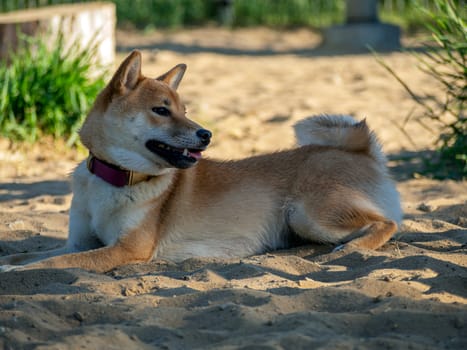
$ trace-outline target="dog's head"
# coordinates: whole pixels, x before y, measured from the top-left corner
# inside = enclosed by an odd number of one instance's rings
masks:
[[[80,131],[80,136],[83,144],[97,157],[127,169],[153,175],[164,173],[169,168],[187,168],[194,165],[201,157],[201,153],[210,142],[211,133],[186,117],[185,108],[176,91],[186,69],[185,64],[179,64],[161,76],[155,79],[144,77],[141,73],[141,53],[134,50],[122,63],[109,83],[99,95]]]

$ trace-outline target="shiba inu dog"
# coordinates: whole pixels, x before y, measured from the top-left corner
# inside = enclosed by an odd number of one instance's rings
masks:
[[[90,157],[76,168],[72,180],[73,196],[70,212],[69,235],[66,246],[55,250],[6,256],[0,260],[3,271],[26,268],[80,268],[103,272],[121,265],[149,261],[155,256],[177,261],[193,257],[243,257],[287,246],[288,237],[293,234],[307,240],[343,245],[344,249],[378,249],[396,232],[402,216],[398,191],[388,175],[385,158],[375,136],[363,120],[359,122],[348,116],[319,116],[306,119],[296,124],[295,129],[299,146],[294,149],[232,161],[218,161],[203,159],[201,154],[210,143],[212,133],[186,117],[185,108],[176,91],[187,67],[181,63],[155,80],[141,75],[141,54],[135,50],[123,62],[109,83],[99,95],[80,131],[81,142],[89,149]]]

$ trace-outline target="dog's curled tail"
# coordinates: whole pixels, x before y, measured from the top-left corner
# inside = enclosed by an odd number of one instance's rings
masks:
[[[353,152],[361,152],[366,153],[373,158],[379,163],[385,165],[387,160],[382,150],[382,148],[375,135],[368,127],[365,120],[357,121],[349,115],[321,115],[310,117],[297,122],[294,126],[295,133],[299,146],[310,145],[317,145],[334,147]]]

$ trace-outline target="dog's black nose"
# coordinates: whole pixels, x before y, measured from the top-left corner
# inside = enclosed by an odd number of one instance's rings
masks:
[[[197,130],[196,134],[201,140],[203,144],[203,145],[207,146],[210,142],[210,141],[212,134],[209,130],[204,129],[201,129]]]

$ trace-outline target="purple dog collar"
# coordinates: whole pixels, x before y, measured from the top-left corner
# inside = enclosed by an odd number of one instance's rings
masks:
[[[87,160],[87,167],[90,172],[99,177],[108,183],[114,186],[119,187],[123,187],[129,185],[133,185],[139,182],[148,180],[151,176],[136,173],[134,172],[109,163],[100,159],[96,158],[94,155],[90,154]],[[140,176],[135,176],[137,174]]]

